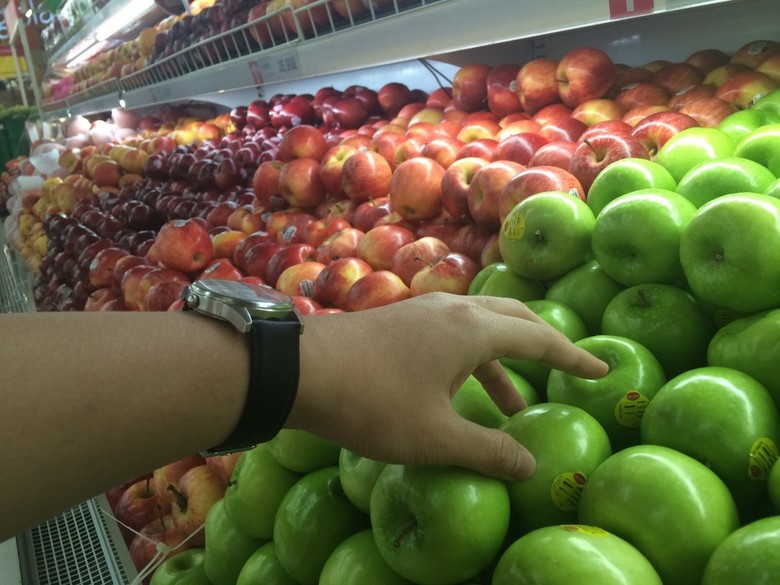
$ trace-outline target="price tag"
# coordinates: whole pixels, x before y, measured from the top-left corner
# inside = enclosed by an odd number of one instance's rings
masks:
[[[636,16],[651,13],[656,9],[655,0],[609,0],[609,10],[611,19],[618,19]]]
[[[274,82],[299,78],[302,74],[299,61],[297,50],[294,49],[259,59],[249,63],[250,72],[257,85]]]

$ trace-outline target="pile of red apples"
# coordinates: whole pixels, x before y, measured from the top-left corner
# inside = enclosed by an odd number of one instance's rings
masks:
[[[132,137],[126,146],[145,152],[135,180],[98,190],[74,202],[70,210],[51,213],[42,218],[48,246],[36,279],[35,298],[39,310],[171,310],[180,307],[179,292],[186,283],[203,278],[242,279],[269,285],[293,297],[301,313],[361,310],[436,290],[464,294],[480,268],[501,260],[496,239],[502,218],[522,199],[543,191],[565,191],[584,200],[596,175],[613,161],[628,157],[650,159],[673,134],[692,126],[712,126],[780,85],[780,42],[753,41],[732,54],[711,48],[696,52],[679,62],[656,61],[642,66],[616,65],[605,52],[588,46],[572,50],[559,60],[539,58],[524,64],[469,64],[458,69],[449,86],[427,93],[390,81],[376,91],[359,85],[341,89],[325,86],[312,95],[278,95],[233,109],[220,123],[190,121],[193,139],[190,143],[167,131]]]

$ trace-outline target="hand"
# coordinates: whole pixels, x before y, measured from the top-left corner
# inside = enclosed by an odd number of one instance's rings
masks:
[[[505,432],[480,426],[457,415],[451,404],[451,397],[471,373],[478,378],[500,409],[509,416],[526,406],[495,358],[504,357],[539,360],[547,366],[590,378],[606,375],[608,365],[576,346],[517,300],[494,297],[461,296],[435,293],[371,310],[306,318],[301,343],[301,376],[297,400],[286,426],[305,429],[333,441],[358,454],[386,462],[427,465],[458,465],[506,479],[522,479],[533,473],[535,463],[531,454]]]

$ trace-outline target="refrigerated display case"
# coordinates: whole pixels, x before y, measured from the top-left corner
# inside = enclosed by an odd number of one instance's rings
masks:
[[[210,103],[224,110],[278,93],[312,93],[324,86],[346,87],[355,83],[376,89],[392,79],[429,92],[448,83],[458,67],[468,63],[524,63],[538,57],[559,58],[572,48],[588,45],[603,49],[617,62],[637,67],[651,60],[680,61],[695,51],[710,47],[731,53],[753,39],[776,39],[780,31],[780,3],[774,0],[599,0],[534,2],[529,0],[395,0],[383,11],[373,9],[359,18],[336,19],[333,0],[323,0],[298,10],[286,9],[296,26],[263,46],[250,42],[251,28],[272,26],[270,17],[255,19],[189,45],[124,76],[113,77],[59,99],[51,99],[40,104],[41,116],[49,120],[101,114],[119,106],[143,112],[165,103],[175,104],[192,100]],[[22,570],[22,583],[129,583],[135,576],[115,527],[99,510],[100,500],[92,500],[18,537],[17,546],[30,570]],[[61,41],[49,57],[56,62],[111,14],[98,12],[93,22],[87,22],[73,39]],[[76,558],[93,576],[68,572],[66,566]],[[315,29],[307,26],[318,7],[328,15]],[[42,566],[51,562],[63,572],[52,579]],[[74,545],[85,531],[94,546]],[[117,2],[109,2],[103,10],[116,10]]]

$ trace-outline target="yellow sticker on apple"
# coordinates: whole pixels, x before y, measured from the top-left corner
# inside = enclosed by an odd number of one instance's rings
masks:
[[[631,428],[636,428],[640,426],[645,411],[650,401],[647,397],[636,390],[631,390],[619,399],[616,404],[614,410],[614,415],[618,422],[623,426]]]
[[[751,447],[749,454],[749,464],[748,471],[750,478],[758,480],[766,480],[775,462],[780,455],[777,444],[771,438],[762,437],[755,441]]]
[[[570,532],[577,532],[587,534],[593,536],[607,536],[611,533],[601,528],[592,526],[584,525],[578,525],[568,524],[559,526],[564,530]]]
[[[565,472],[560,474],[553,480],[550,490],[550,496],[555,506],[562,511],[574,511],[577,509],[582,492],[587,482],[587,478],[585,474],[580,472]]]
[[[512,241],[519,240],[522,238],[525,231],[525,225],[524,216],[518,213],[516,214],[510,213],[505,219],[502,227],[504,234],[507,239]]]

